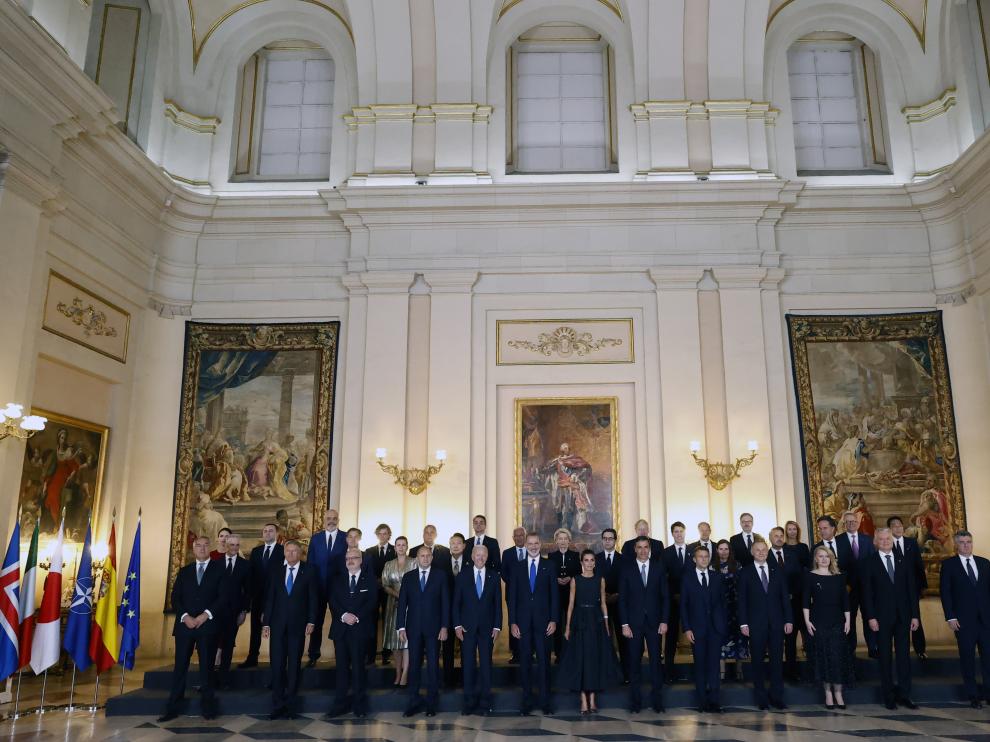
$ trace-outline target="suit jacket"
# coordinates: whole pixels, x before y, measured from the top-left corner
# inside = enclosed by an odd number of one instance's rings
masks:
[[[894,553],[895,579],[893,584],[889,578],[885,563],[879,552],[875,551],[867,557],[860,560],[857,567],[860,581],[860,605],[864,620],[877,619],[882,626],[890,626],[899,618],[906,621],[912,618],[920,618],[918,596],[913,569]]]
[[[265,607],[263,617],[263,624],[270,627],[273,632],[287,631],[292,634],[303,634],[307,623],[316,624],[319,618],[318,612],[320,607],[320,575],[315,565],[300,561],[294,574],[292,594],[288,593],[286,587],[286,576],[288,567],[283,563],[278,565],[271,570],[266,591]]]
[[[207,564],[201,581],[197,585],[197,565],[195,561],[181,568],[178,572],[171,596],[171,603],[176,615],[172,636],[191,635],[195,630],[204,633],[217,633],[221,627],[231,620],[230,613],[231,601],[228,582],[223,568],[219,561],[211,560]],[[197,630],[190,629],[180,620],[185,613],[194,618],[208,610],[213,616]]]
[[[556,549],[547,556],[548,561],[551,562],[555,571],[555,579],[561,577],[568,576],[573,578],[581,573],[580,556],[576,550],[569,549],[565,552],[561,552]],[[569,585],[565,587],[557,586],[569,590]]]
[[[914,569],[917,587],[920,595],[928,586],[928,582],[923,560],[921,555],[920,548],[916,540],[913,537],[903,536],[904,547],[904,551],[903,555],[906,562]]]
[[[680,599],[680,609],[681,629],[685,631],[692,630],[697,638],[709,636],[725,637],[727,633],[727,615],[726,598],[721,574],[709,568],[707,576],[708,587],[705,591],[696,577],[696,571],[692,566],[692,570],[684,571]]]
[[[483,538],[483,545],[487,547],[488,551],[488,558],[486,562],[486,568],[495,570],[497,572],[501,572],[501,555],[499,543],[496,538],[486,535]],[[472,536],[466,539],[465,552],[468,562],[473,564],[471,556],[474,547],[476,543],[476,536]]]
[[[506,585],[506,599],[508,599],[508,585],[514,573],[517,562],[519,562],[517,554],[517,547],[514,545],[502,551],[501,560],[502,567],[501,576]],[[522,561],[525,561],[526,550],[524,546],[523,551],[524,556]]]
[[[430,568],[436,568],[451,574],[451,558],[449,548],[435,542],[433,552],[433,560]],[[415,562],[420,547],[425,544],[420,544],[413,548],[409,554]]]
[[[982,557],[973,556],[977,573],[977,584],[974,588],[964,568],[962,560],[957,556],[946,558],[941,562],[940,593],[943,610],[946,620],[957,619],[960,624],[960,632],[968,633],[990,628],[990,561]]]
[[[803,589],[803,576],[805,569],[803,562],[803,552],[797,546],[785,544],[781,549],[784,560],[784,572],[787,582],[787,592],[792,595],[800,596]],[[768,553],[768,561],[775,570],[779,568],[776,557],[776,549],[771,546]]]
[[[327,536],[326,530],[322,529],[311,536],[306,561],[315,566],[319,574],[321,591],[327,589],[334,558],[344,555],[347,549],[345,532],[338,529],[331,548],[328,548],[326,540]]]
[[[700,540],[688,544],[687,549],[687,554],[693,558],[694,551],[702,544]],[[707,544],[707,546],[711,555],[714,556],[714,552],[717,541],[714,539],[710,539]]]
[[[750,548],[747,548],[743,532],[731,535],[730,542],[730,546],[736,562],[741,568],[753,563],[753,559]],[[751,533],[753,543],[756,542],[756,532]]]
[[[635,543],[639,537],[625,541],[621,549],[621,555],[629,561],[636,560],[635,547]],[[657,559],[661,558],[664,550],[663,542],[657,539],[650,537],[649,539],[651,547],[651,559]]]
[[[738,623],[749,627],[751,633],[764,633],[768,630],[783,635],[784,624],[794,623],[786,570],[787,560],[785,554],[785,570],[767,568],[768,590],[764,591],[759,571],[755,563],[739,569],[737,591]]]
[[[855,595],[859,595],[860,583],[856,571],[857,564],[855,562],[848,539],[840,539],[837,537],[834,539],[836,559],[839,570],[845,575],[847,584]],[[819,541],[814,546],[812,551],[819,546],[829,547],[824,541]]]
[[[377,544],[364,550],[364,556],[366,560],[370,558],[371,563],[376,579],[380,580],[385,564],[389,561],[396,558],[395,550],[393,544],[387,544],[384,559],[381,555],[380,548]]]
[[[252,569],[250,561],[238,555],[234,563],[232,575],[227,576],[229,596],[231,603],[231,614],[234,618],[238,613],[249,611],[253,594],[252,575]],[[227,559],[225,555],[219,562],[222,566],[226,577]]]
[[[614,594],[620,592],[619,587],[621,574],[624,566],[627,562],[619,551],[614,551],[611,566],[609,566],[606,560],[606,556],[604,552],[596,553],[596,563],[595,574],[602,577],[605,582],[605,590],[607,594]]]
[[[366,569],[362,566],[353,594],[350,589],[350,576],[346,571],[331,578],[329,597],[330,608],[333,617],[328,638],[335,640],[342,640],[348,637],[364,638],[374,635],[376,628],[376,618],[375,613],[378,601],[378,584],[372,568]],[[346,612],[358,616],[359,622],[350,627],[340,619]]]
[[[462,570],[455,582],[452,605],[452,623],[455,628],[459,626],[469,632],[476,632],[479,637],[490,636],[493,629],[502,629],[502,591],[498,572],[486,566],[482,595],[478,598],[475,580],[475,569],[473,563],[466,569]]]
[[[270,557],[266,566],[263,557],[265,546],[263,543],[253,548],[249,558],[251,569],[252,604],[257,609],[263,608],[268,577],[270,572],[284,563],[284,549],[282,544],[274,543]]]
[[[436,637],[442,627],[450,628],[450,594],[448,573],[436,567],[435,563],[431,566],[425,589],[421,591],[419,567],[406,573],[401,581],[397,612],[397,629],[405,629],[410,636],[422,634],[428,637]]]
[[[560,622],[560,592],[557,582],[558,570],[549,559],[541,557],[538,562],[535,584],[535,589],[531,590],[529,579],[529,557],[522,562],[518,562],[514,567],[514,573],[507,586],[509,592],[508,609],[509,624],[518,624],[524,632],[531,627],[544,627],[551,622]]]
[[[857,561],[854,557],[848,533],[841,533],[835,539],[840,543],[844,543],[848,550],[848,558],[850,561],[851,568],[854,574],[862,562],[877,551],[871,538],[861,533],[857,533],[857,541],[859,549],[859,556]]]
[[[655,633],[661,623],[668,623],[670,607],[670,590],[665,572],[659,559],[649,561],[646,586],[643,586],[638,560],[634,559],[623,565],[618,581],[618,608],[620,625],[629,625],[633,631],[650,631]]]
[[[327,596],[329,596],[332,584],[336,582],[337,577],[347,571],[345,558],[346,554],[346,547],[345,550],[331,555],[323,585]],[[374,559],[365,552],[362,555],[361,570],[364,571],[374,572]]]
[[[448,587],[452,597],[456,578],[453,571],[455,558],[451,553],[450,569],[448,573]],[[460,573],[468,569],[472,569],[473,567],[472,561],[466,549],[461,555]]]
[[[681,581],[684,573],[690,569],[694,568],[693,562],[687,551],[687,544],[684,548],[684,562],[683,566],[680,564],[677,553],[677,544],[672,544],[664,550],[662,560],[667,577],[671,596],[676,596],[680,594],[681,590]]]

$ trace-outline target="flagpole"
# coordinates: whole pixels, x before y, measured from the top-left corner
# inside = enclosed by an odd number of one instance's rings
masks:
[[[94,695],[93,704],[88,710],[95,713],[98,709],[98,704],[99,682],[100,675],[98,671],[96,673],[96,678]]]
[[[22,677],[23,669],[18,671],[17,688],[15,698],[14,707],[14,711],[11,717],[14,721],[21,717],[20,716],[19,712],[19,701],[21,686],[21,681]]]
[[[65,709],[68,714],[76,709],[73,705],[74,695],[74,690],[76,679],[76,672],[77,668],[75,662],[73,662],[73,668],[70,689],[69,702]]]
[[[121,696],[124,692],[125,668],[123,664],[121,664],[120,688],[120,694]]]
[[[47,682],[47,675],[48,671],[46,668],[43,674],[43,684],[42,688],[39,708],[36,711],[37,714],[42,715],[45,713],[44,703],[45,699]]]

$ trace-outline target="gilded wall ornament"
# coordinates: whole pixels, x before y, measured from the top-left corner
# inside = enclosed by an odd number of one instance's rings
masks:
[[[561,326],[548,333],[541,333],[536,342],[520,340],[509,341],[508,345],[513,348],[527,350],[549,357],[555,354],[561,357],[566,358],[576,355],[582,357],[607,347],[617,347],[622,345],[623,340],[615,338],[602,338],[595,340],[590,332],[580,333],[568,326]]]
[[[107,324],[107,318],[105,313],[95,308],[92,304],[85,306],[81,298],[76,297],[72,301],[71,307],[62,301],[57,304],[57,311],[71,320],[76,325],[81,327],[86,337],[97,336],[116,337],[118,333],[115,327]]]

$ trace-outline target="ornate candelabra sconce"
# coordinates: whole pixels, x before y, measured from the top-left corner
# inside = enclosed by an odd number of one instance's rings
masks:
[[[393,464],[384,463],[387,456],[387,448],[376,448],[376,460],[382,471],[394,478],[394,483],[414,495],[418,495],[425,491],[429,485],[433,476],[440,472],[447,457],[446,451],[442,449],[436,450],[437,465],[424,468],[401,468]]]
[[[0,440],[9,437],[20,439],[25,439],[29,438],[39,431],[44,429],[47,419],[37,415],[23,415],[23,405],[14,403],[9,403],[0,411]]]
[[[717,491],[722,491],[735,479],[741,476],[741,470],[753,463],[758,453],[758,442],[752,439],[748,443],[749,456],[737,458],[735,463],[712,462],[705,458],[699,457],[698,452],[702,449],[699,441],[691,441],[690,446],[691,454],[696,464],[704,470],[706,479],[709,485]]]

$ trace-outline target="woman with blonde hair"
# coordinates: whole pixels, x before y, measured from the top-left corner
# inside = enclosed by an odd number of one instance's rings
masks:
[[[840,573],[834,553],[824,545],[814,549],[812,569],[805,577],[802,606],[808,633],[812,641],[812,653],[815,678],[824,685],[825,709],[846,708],[842,693],[842,686],[852,681],[853,674],[852,661],[848,651],[847,636],[850,630],[850,608],[845,576]]]

